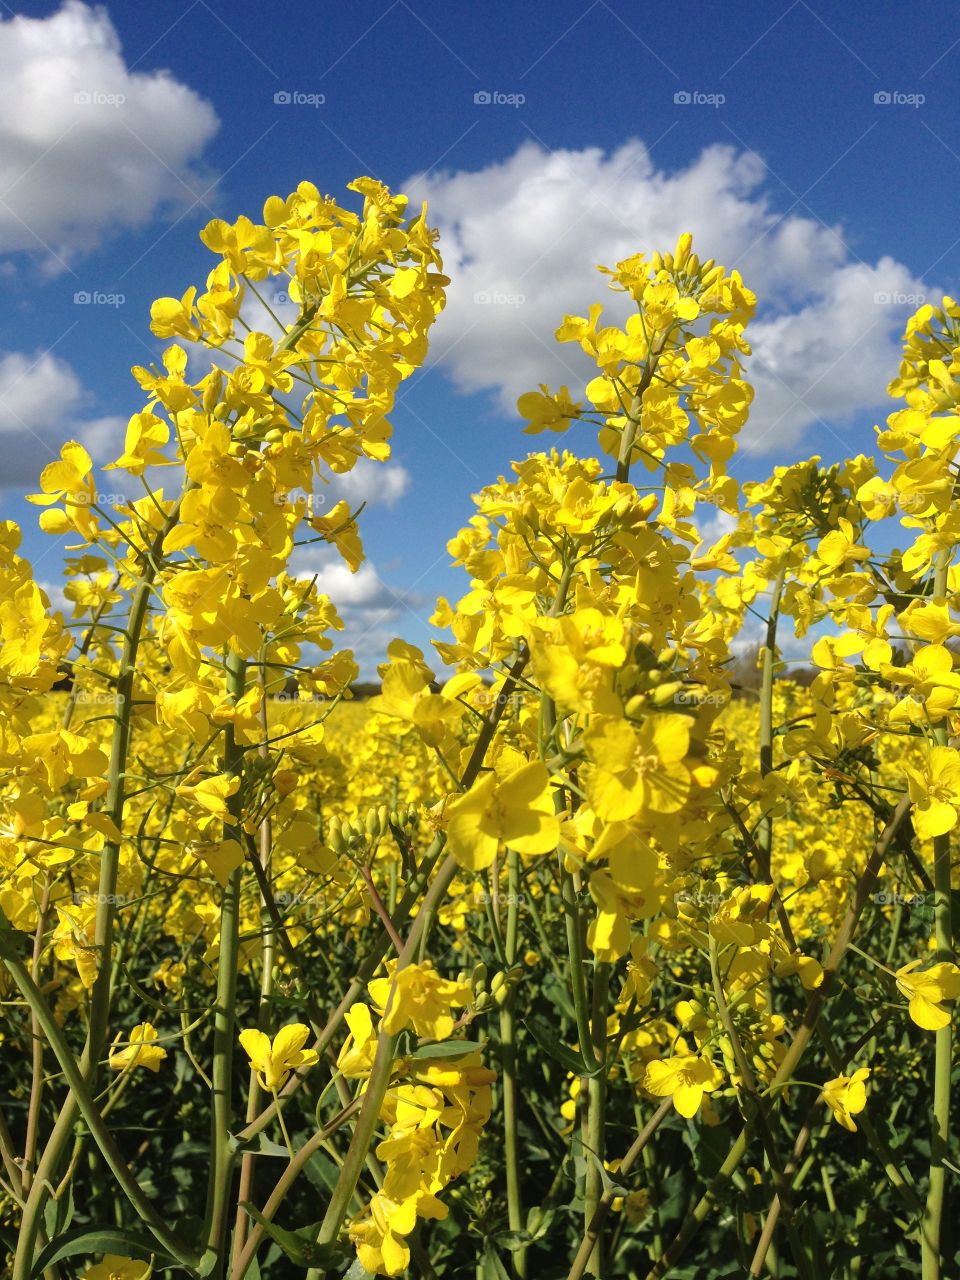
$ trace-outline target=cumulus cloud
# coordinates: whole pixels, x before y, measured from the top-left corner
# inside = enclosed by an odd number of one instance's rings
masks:
[[[365,678],[374,673],[375,665],[383,660],[387,644],[398,634],[403,634],[427,652],[432,632],[424,617],[424,611],[432,599],[412,588],[394,586],[386,581],[373,561],[367,559],[354,574],[333,549],[325,547],[297,549],[292,558],[291,571],[302,577],[317,575],[317,589],[331,598],[345,624],[345,630],[333,636],[336,648],[352,648]]]
[[[391,508],[408,492],[410,481],[409,472],[400,463],[383,463],[361,458],[350,471],[343,475],[335,476],[328,487],[322,490],[328,506],[344,498],[354,510],[362,504],[367,506],[382,505]]]
[[[47,350],[36,354],[17,352],[0,353],[0,448],[3,452],[0,467],[0,488],[35,489],[41,469],[59,456],[61,446],[69,438],[83,443],[97,464],[112,460],[122,447],[127,420],[115,415],[91,416],[90,409],[94,399],[70,364]]]
[[[801,213],[779,214],[766,189],[768,172],[758,156],[727,146],[710,146],[685,168],[669,171],[657,167],[642,141],[632,140],[609,154],[598,148],[549,152],[532,143],[523,144],[510,158],[475,172],[439,171],[411,178],[406,188],[416,200],[428,199],[431,219],[441,229],[445,263],[452,278],[448,306],[438,322],[434,350],[462,392],[494,392],[504,410],[513,414],[517,395],[543,382],[581,388],[591,366],[574,345],[557,346],[552,335],[565,313],[586,314],[587,305],[607,294],[608,315],[621,322],[626,313],[623,298],[608,292],[595,264],[612,264],[639,250],[673,246],[680,232],[691,229],[699,252],[740,270],[763,306],[749,332],[755,353],[749,371],[757,394],[744,442],[761,452],[785,447],[817,420],[841,428],[854,414],[882,405],[885,385],[897,367],[899,338],[905,318],[925,289],[906,267],[887,256],[872,264],[861,262],[845,243],[843,230]]]
[[[117,34],[105,9],[67,0],[58,12],[40,19],[19,15],[0,22],[0,251],[35,250],[61,265],[79,252],[96,246],[108,230],[146,225],[161,208],[192,203],[210,183],[196,169],[198,157],[219,126],[215,110],[205,99],[165,71],[139,71],[127,67]]]

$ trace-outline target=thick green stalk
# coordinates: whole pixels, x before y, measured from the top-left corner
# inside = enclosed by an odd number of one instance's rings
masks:
[[[922,1280],[941,1280],[941,1242],[946,1188],[953,1047],[952,1020],[936,1032],[934,1055],[934,1089],[930,1146],[930,1172],[922,1241]],[[934,838],[934,915],[937,961],[948,962],[954,959],[952,932],[950,835],[946,834]],[[941,550],[937,559],[933,590],[935,599],[944,599],[947,593],[950,552]],[[934,734],[937,745],[947,745],[946,727],[938,727]]]
[[[262,892],[259,903],[262,934],[261,979],[258,1018],[259,1029],[266,1032],[270,1000],[273,989],[273,972],[276,937],[274,921]],[[232,1243],[232,1266],[235,1266],[244,1249],[250,1220],[242,1205],[251,1200],[254,1178],[255,1152],[244,1152],[241,1161],[237,1211]],[[265,880],[269,883],[272,858],[272,823],[268,816],[261,822],[259,837],[260,864]],[[257,1118],[260,1105],[260,1090],[258,1074],[252,1067],[249,1076],[246,1122],[251,1123]],[[260,681],[262,698],[261,711],[261,724],[265,738],[258,751],[262,758],[268,755],[269,726],[268,703],[263,670],[261,666]]]
[[[518,1126],[518,1090],[516,1044],[516,985],[511,982],[499,1014],[500,1034],[500,1054],[508,1217],[510,1231],[522,1232],[524,1225],[521,1191]],[[510,849],[507,854],[508,876],[508,892],[506,926],[504,937],[504,957],[507,969],[516,965],[517,954],[519,899],[519,855]],[[513,1268],[518,1280],[524,1280],[527,1271],[525,1246],[518,1246],[513,1253]]]
[[[909,810],[909,799],[904,797],[893,812],[875,845],[857,885],[853,900],[845,914],[825,965],[822,983],[811,995],[802,1021],[767,1092],[773,1093],[792,1078],[802,1058],[835,982],[837,971],[848,948],[869,895],[875,886],[877,874],[901,825]],[[719,1192],[729,1180],[745,1155],[753,1128],[752,1116],[747,1122],[713,1181],[685,1222],[674,1241],[648,1274],[647,1280],[665,1280],[718,1200]]]
[[[162,556],[164,540],[179,518],[180,502],[176,502],[142,559],[141,575],[133,592],[118,674],[105,812],[122,832],[125,800],[124,780],[128,756],[133,708],[133,685],[140,641],[146,620],[150,595]],[[95,1091],[98,1064],[105,1045],[111,997],[111,955],[120,846],[117,840],[108,838],[102,851],[94,939],[100,960],[100,969],[91,993],[86,1042],[78,1063],[83,1081]],[[72,1091],[62,1101],[59,1114],[41,1156],[21,1218],[13,1280],[28,1280],[45,1204],[76,1121],[78,1102]]]
[[[776,658],[776,639],[780,605],[785,579],[786,569],[784,565],[779,571],[773,584],[764,644],[761,650],[760,735],[759,747],[761,777],[765,778],[773,770],[773,695]],[[772,850],[772,820],[769,814],[763,814],[758,827],[758,842],[769,866]]]
[[[139,1185],[123,1158],[95,1102],[80,1063],[75,1058],[55,1017],[30,973],[18,955],[18,941],[5,916],[0,913],[0,951],[7,969],[38,1022],[59,1064],[74,1104],[117,1182],[144,1224],[171,1255],[190,1268],[198,1259],[170,1229]],[[14,1269],[14,1277],[21,1275],[27,1280],[32,1276],[32,1261],[28,1270]]]
[[[380,1112],[392,1072],[396,1036],[381,1030],[363,1102],[346,1156],[324,1217],[317,1240],[320,1245],[333,1243],[338,1237],[364,1165],[372,1138],[380,1118]],[[421,939],[425,935],[427,926],[459,870],[459,865],[452,855],[447,855],[428,890],[420,910],[412,924],[406,941],[396,963],[394,979],[416,959]],[[312,1268],[306,1280],[320,1280],[322,1273]],[[394,997],[396,986],[394,981],[384,1018]]]
[[[610,966],[603,962],[594,962],[592,1023],[591,1027],[593,1055],[600,1070],[587,1079],[587,1107],[585,1144],[587,1151],[584,1204],[585,1229],[588,1235],[602,1198],[601,1166],[605,1156],[606,1061],[606,1029]],[[587,1263],[587,1273],[600,1277],[605,1274],[604,1244],[601,1224],[597,1225],[594,1247]]]
[[[591,1219],[566,1280],[581,1280],[599,1239],[603,1224],[615,1199],[619,1193],[615,1188],[604,1193]],[[668,1098],[661,1103],[620,1162],[617,1179],[622,1182],[630,1172],[638,1157],[645,1151],[650,1140],[660,1125],[673,1109],[672,1099]]]
[[[206,1245],[203,1273],[217,1278],[223,1274],[226,1226],[236,1147],[231,1132],[235,1016],[237,977],[239,958],[240,900],[243,863],[231,873],[222,895],[216,1005],[214,1019],[212,1082],[211,1147],[204,1236]],[[227,658],[226,691],[231,700],[239,701],[245,690],[246,663],[231,651]],[[243,751],[237,744],[232,724],[228,723],[224,731],[224,770],[229,777],[240,777],[243,767]],[[241,827],[242,789],[230,798],[231,823],[224,828],[225,838],[243,842],[244,834]]]
[[[720,967],[720,956],[717,941],[711,934],[709,938],[709,958],[715,998],[722,1026],[731,1045],[740,1078],[742,1092],[746,1095],[750,1117],[760,1136],[777,1193],[796,1266],[801,1276],[808,1280],[812,1277],[812,1264],[795,1225],[791,1187],[785,1175],[768,1118],[765,1100],[759,1094],[755,1078],[740,1038],[724,992]]]

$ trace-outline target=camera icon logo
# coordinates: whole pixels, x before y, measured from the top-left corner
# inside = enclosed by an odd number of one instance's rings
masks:
[[[678,91],[674,93],[673,98],[674,103],[678,105],[689,105],[692,99],[690,91]]]
[[[292,98],[290,91],[277,91],[274,95],[273,100],[276,105],[290,105]]]
[[[891,102],[891,93],[888,91],[879,91],[874,93],[873,100],[876,105],[889,105]]]
[[[474,105],[487,105],[491,103],[492,99],[491,93],[488,91],[478,91],[473,96]]]

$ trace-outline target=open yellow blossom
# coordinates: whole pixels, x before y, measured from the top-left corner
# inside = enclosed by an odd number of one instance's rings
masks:
[[[254,1029],[247,1029],[241,1032],[239,1038],[264,1089],[272,1092],[280,1089],[287,1079],[291,1071],[316,1064],[320,1058],[316,1050],[303,1048],[311,1032],[304,1024],[290,1024],[279,1031],[271,1043],[270,1039],[264,1032]]]
[[[116,1070],[124,1070],[137,1067],[144,1067],[153,1072],[157,1072],[161,1063],[167,1056],[166,1050],[153,1043],[157,1038],[157,1030],[149,1023],[135,1025],[130,1034],[128,1041],[123,1041],[121,1037],[117,1037],[109,1057],[109,1066]]]
[[[417,1035],[435,1040],[444,1040],[452,1034],[455,1024],[451,1009],[465,1007],[472,1003],[472,992],[468,983],[448,980],[441,977],[429,962],[407,966],[398,973],[396,960],[387,963],[388,975],[371,981],[368,985],[370,996],[383,1017],[382,1026],[390,1035],[412,1026]]]
[[[101,1262],[83,1271],[80,1280],[147,1280],[153,1273],[152,1263],[116,1254],[105,1254]]]
[[[723,1074],[709,1058],[700,1055],[681,1052],[668,1059],[654,1059],[647,1064],[643,1085],[648,1092],[658,1097],[672,1097],[674,1106],[680,1115],[691,1119],[699,1110],[705,1094],[711,1093],[723,1084]]]
[[[593,765],[587,783],[588,794],[594,809],[600,817],[610,821],[624,820],[650,811],[660,814],[676,813],[681,809],[690,790],[690,775],[682,762],[689,748],[691,721],[682,715],[666,713],[650,716],[638,730],[628,722],[604,717],[594,721],[584,735],[589,757]]]
[[[960,809],[960,752],[946,746],[934,746],[928,751],[920,770],[904,764],[904,770],[907,775],[910,798],[913,802],[912,815],[915,831],[920,839],[929,839],[952,830],[956,826]]]
[[[949,1025],[951,1014],[944,1004],[960,997],[960,968],[949,962],[940,962],[921,972],[914,972],[923,961],[918,959],[897,970],[896,976],[898,989],[909,1001],[908,1012],[914,1023],[923,1029],[937,1031]]]
[[[851,1076],[841,1075],[826,1082],[821,1095],[830,1108],[837,1122],[850,1131],[856,1131],[857,1127],[851,1116],[864,1111],[866,1104],[866,1081],[870,1074],[870,1068],[860,1068]]]
[[[524,855],[531,856],[550,852],[556,847],[559,837],[559,821],[555,813],[549,775],[545,765],[533,761],[502,779],[493,772],[486,774],[467,792],[446,804],[445,815],[448,848],[462,865],[474,871],[489,867],[502,843]]]

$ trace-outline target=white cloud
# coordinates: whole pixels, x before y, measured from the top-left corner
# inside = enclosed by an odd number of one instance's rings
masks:
[[[351,648],[365,678],[375,674],[375,665],[383,661],[387,644],[398,634],[402,634],[428,652],[432,632],[422,614],[429,602],[427,597],[411,589],[393,586],[383,580],[374,562],[367,559],[353,575],[333,548],[300,548],[292,558],[291,571],[301,577],[317,575],[317,589],[331,598],[345,624],[345,631],[332,634],[336,649]]]
[[[529,142],[506,160],[476,172],[439,172],[412,178],[406,186],[413,199],[428,199],[430,219],[439,226],[446,269],[452,278],[447,309],[438,321],[434,350],[462,392],[493,391],[506,411],[513,414],[517,395],[541,382],[581,387],[590,367],[575,344],[557,345],[552,335],[566,313],[585,314],[590,302],[602,299],[615,321],[625,316],[623,299],[607,290],[595,264],[611,265],[637,251],[672,248],[680,232],[691,229],[699,253],[739,269],[763,308],[748,333],[756,354],[749,373],[757,392],[743,440],[761,451],[778,449],[798,439],[807,425],[821,418],[832,426],[883,403],[886,383],[897,369],[899,337],[912,304],[878,302],[877,294],[895,298],[925,292],[906,267],[887,256],[871,266],[860,262],[844,244],[842,232],[799,213],[780,216],[766,191],[767,171],[759,157],[727,146],[710,146],[683,170],[658,170],[643,143],[634,139],[608,155],[598,147],[550,153]]]
[[[63,443],[70,439],[82,441],[97,464],[112,460],[121,451],[127,420],[115,415],[89,417],[85,411],[93,399],[70,364],[47,351],[33,355],[20,352],[0,352],[0,487],[35,491],[41,468],[58,457]],[[110,490],[117,490],[116,472]]]
[[[58,457],[62,442],[77,434],[73,422],[83,401],[84,391],[79,378],[69,364],[48,352],[33,356],[18,352],[0,353],[0,448],[3,452],[0,481],[5,486],[34,488],[42,466]]]
[[[349,472],[334,477],[328,487],[317,487],[326,499],[327,505],[331,505],[344,498],[353,511],[363,503],[367,506],[382,505],[392,508],[409,489],[410,476],[405,467],[397,463],[383,463],[362,457]]]
[[[0,23],[0,251],[36,250],[64,261],[97,245],[109,229],[146,225],[161,207],[189,203],[210,184],[193,166],[219,125],[215,111],[205,99],[165,71],[138,71],[127,68],[116,32],[104,7],[91,8],[77,0],[66,0],[61,9],[47,18],[12,17]]]

